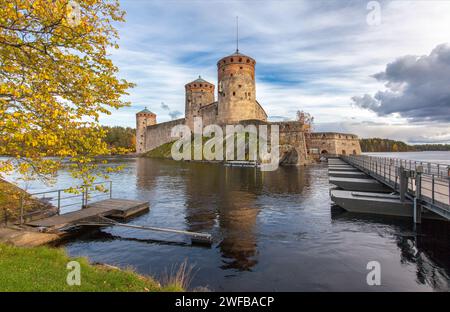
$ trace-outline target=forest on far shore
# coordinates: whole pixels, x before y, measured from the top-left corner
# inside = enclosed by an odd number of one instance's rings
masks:
[[[420,151],[450,151],[450,144],[424,144],[410,145],[405,142],[387,139],[377,138],[365,138],[360,140],[362,152],[397,152]]]

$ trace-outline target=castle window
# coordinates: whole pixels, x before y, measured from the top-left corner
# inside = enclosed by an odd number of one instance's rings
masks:
[[[195,87],[198,85],[194,84],[194,88]]]
[[[230,74],[231,77],[233,77],[233,74]]]
[[[242,62],[242,58],[239,58],[239,62]]]
[[[233,62],[233,58],[231,58],[230,61]]]
[[[243,87],[241,86],[243,85],[238,85],[239,88]]]
[[[233,94],[234,97],[236,95],[234,91]]]
[[[241,71],[243,68],[241,65],[240,67]]]
[[[249,63],[251,61],[248,59],[247,58],[246,63]]]
[[[202,87],[202,84],[198,85],[201,87]]]

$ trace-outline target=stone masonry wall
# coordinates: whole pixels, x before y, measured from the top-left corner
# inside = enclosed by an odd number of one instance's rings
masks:
[[[351,134],[339,133],[324,133],[319,132],[315,133],[307,133],[307,147],[310,153],[319,155],[321,154],[344,155],[354,154],[358,155],[361,154],[361,149],[359,139],[356,135]]]
[[[185,119],[183,118],[166,122],[150,126],[147,127],[145,136],[146,140],[145,145],[145,149],[143,152],[149,151],[163,144],[176,140],[176,138],[171,138],[171,130],[174,126],[179,125],[185,125]]]

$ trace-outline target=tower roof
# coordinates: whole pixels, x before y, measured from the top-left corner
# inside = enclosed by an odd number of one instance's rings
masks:
[[[244,61],[240,61],[240,60],[250,60],[251,64],[252,64],[256,63],[254,59],[251,57],[247,55],[240,53],[239,50],[237,50],[232,54],[228,55],[222,58],[217,62],[218,64],[218,65],[225,60],[230,60],[228,59],[234,58],[233,62],[231,63],[243,63]],[[245,62],[247,63],[246,61]]]
[[[211,83],[205,80],[199,75],[199,77],[195,80],[187,84],[194,83],[206,83],[211,84]]]
[[[147,107],[144,108],[144,109],[138,112],[138,114],[141,113],[153,114],[156,115],[154,113],[147,109]]]

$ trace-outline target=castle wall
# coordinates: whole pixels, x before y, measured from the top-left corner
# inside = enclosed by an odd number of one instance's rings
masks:
[[[310,159],[308,155],[305,134],[303,130],[303,125],[295,121],[290,122],[282,122],[270,123],[279,125],[279,130],[280,136],[279,140],[280,148],[280,162],[283,164],[291,164],[304,165],[310,163]]]
[[[203,125],[204,126],[211,124],[216,124],[217,122],[218,110],[218,106],[216,101],[215,103],[202,107],[199,114],[202,117]]]
[[[358,155],[361,154],[361,149],[359,139],[356,135],[343,133],[318,132],[314,133],[307,133],[307,147],[311,155],[312,154],[317,154],[315,155],[326,154],[337,155],[354,154]]]
[[[267,121],[267,115],[265,111],[259,103],[260,102],[256,101],[256,109],[255,107],[256,114],[255,119],[265,121]]]
[[[146,152],[151,150],[163,144],[176,140],[176,138],[171,138],[171,131],[174,126],[179,125],[185,125],[185,118],[181,118],[183,119],[179,119],[166,122],[146,127],[145,144],[145,149],[141,152]]]

